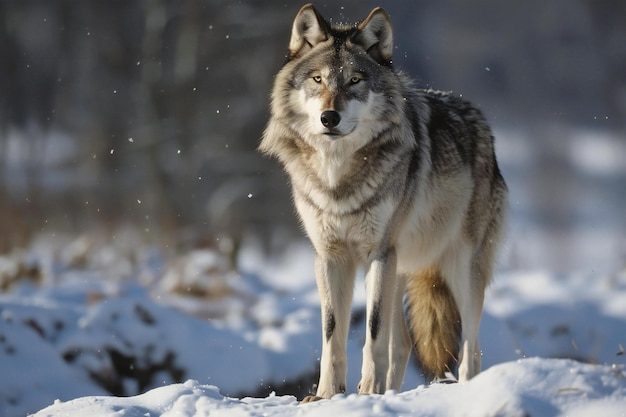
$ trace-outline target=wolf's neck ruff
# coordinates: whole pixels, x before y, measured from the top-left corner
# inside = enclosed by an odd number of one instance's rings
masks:
[[[381,393],[388,389],[400,390],[411,347],[425,375],[437,380],[458,366],[459,380],[467,380],[480,371],[478,331],[485,288],[491,278],[498,240],[505,216],[507,191],[494,155],[493,137],[480,111],[467,102],[446,93],[415,89],[410,79],[391,66],[393,45],[390,18],[381,8],[374,9],[365,20],[353,26],[329,24],[310,4],[296,15],[289,44],[289,59],[276,77],[271,100],[271,116],[259,148],[261,152],[278,158],[291,178],[295,205],[316,253],[315,271],[322,307],[323,342],[320,379],[315,398],[327,398],[345,390],[347,358],[345,349],[350,317],[350,306],[356,266],[363,265],[367,270],[367,331],[359,393]],[[402,306],[406,294],[407,318]]]

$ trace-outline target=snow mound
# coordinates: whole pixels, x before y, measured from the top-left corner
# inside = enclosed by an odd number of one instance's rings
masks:
[[[154,389],[144,394],[132,397],[85,397],[66,402],[59,401],[33,415],[33,417],[64,416],[68,417],[88,415],[92,417],[127,416],[206,416],[214,415],[262,416],[326,416],[330,415],[353,416],[395,416],[399,415],[428,416],[499,415],[516,416],[529,415],[536,416],[587,415],[622,416],[626,407],[626,375],[622,366],[591,365],[569,360],[530,358],[493,366],[466,384],[434,384],[398,394],[392,392],[384,395],[359,396],[355,394],[337,396],[330,400],[302,405],[292,396],[270,396],[266,398],[251,398],[235,399],[222,396],[217,388],[190,380],[183,384],[176,384]]]

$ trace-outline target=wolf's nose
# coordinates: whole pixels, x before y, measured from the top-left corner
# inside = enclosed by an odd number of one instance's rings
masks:
[[[340,122],[341,118],[339,113],[335,111],[329,110],[331,111],[326,111],[322,112],[321,117],[321,122],[323,126],[329,128],[333,128],[337,126]]]

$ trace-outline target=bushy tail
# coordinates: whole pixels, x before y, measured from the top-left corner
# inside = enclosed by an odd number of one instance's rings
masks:
[[[430,268],[421,271],[408,280],[406,299],[407,319],[415,356],[420,367],[428,380],[445,377],[445,372],[455,372],[459,350],[459,342],[461,334],[461,321],[459,311],[452,295],[439,270],[435,268]]]

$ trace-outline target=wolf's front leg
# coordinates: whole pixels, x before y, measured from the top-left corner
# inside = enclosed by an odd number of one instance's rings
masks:
[[[322,334],[323,338],[320,368],[320,379],[318,384],[316,397],[329,398],[336,394],[346,392],[346,372],[347,368],[346,345],[350,319],[351,306],[355,272],[354,262],[347,255],[342,257],[322,255],[317,255],[315,268],[317,284],[321,302],[322,322]]]
[[[384,393],[387,387],[387,378],[389,366],[389,347],[391,322],[396,289],[396,254],[394,249],[388,249],[385,253],[372,260],[366,278],[367,302],[367,322],[366,339],[363,351],[362,378],[359,387],[359,394]]]

